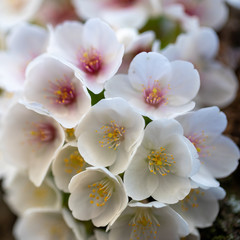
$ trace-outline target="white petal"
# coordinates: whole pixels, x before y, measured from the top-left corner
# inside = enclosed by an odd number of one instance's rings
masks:
[[[4,130],[1,137],[5,140],[3,142],[4,150],[4,154],[6,154],[7,159],[20,167],[28,170],[30,179],[36,186],[40,186],[56,153],[62,146],[64,139],[64,132],[58,123],[51,118],[34,112],[25,108],[23,105],[15,104],[9,111],[4,120]],[[47,135],[44,135],[42,141],[40,134],[42,130],[41,126],[42,126]],[[50,139],[47,138],[49,134]],[[12,151],[13,147],[15,151]]]
[[[54,176],[54,179],[56,183],[57,187],[65,192],[69,192],[68,187],[70,181],[73,176],[82,171],[86,169],[85,168],[89,166],[84,160],[78,152],[78,147],[74,144],[71,143],[67,144],[61,149],[56,157],[53,162],[52,167],[52,172]]]
[[[46,50],[46,48],[48,41],[48,35],[47,31],[43,28],[36,25],[34,25],[26,23],[22,23],[13,28],[11,32],[8,36],[7,41],[8,49],[15,54],[21,55],[22,57],[26,58],[26,56],[36,57],[38,55],[42,53]]]
[[[228,18],[228,9],[223,0],[222,1],[216,0],[208,1],[204,0],[206,1],[202,1],[199,7],[201,7],[204,9],[203,10],[200,16],[200,20],[202,25],[210,26],[211,27],[217,30],[218,30],[224,25]]]
[[[223,136],[219,136],[216,140],[211,147],[208,148],[208,152],[210,153],[203,158],[204,164],[214,177],[219,178],[225,177],[229,175],[237,168],[240,155],[239,154],[239,150],[237,146],[232,140],[227,137]]]
[[[77,240],[73,232],[71,228],[68,227],[63,218],[61,212],[50,210],[36,209],[27,212],[23,217],[19,219],[14,227],[14,234],[17,239],[22,240],[29,240],[33,239],[36,240],[47,239],[52,240],[59,236],[63,237],[67,239]],[[83,239],[78,239],[79,240]]]
[[[151,145],[149,148],[153,148],[155,145],[155,148],[158,148],[161,143],[164,144],[166,140],[174,135],[178,135],[178,134],[182,135],[183,134],[183,130],[181,126],[176,120],[172,119],[160,119],[162,120],[157,120],[150,122],[147,126],[145,130],[144,143],[146,142],[146,146]],[[148,141],[152,142],[148,144]]]
[[[55,30],[52,33],[50,45],[48,51],[57,55],[57,56],[61,56],[72,63],[77,63],[76,54],[77,50],[78,50],[82,43],[82,36],[83,26],[80,22],[68,21],[62,24],[57,26]]]
[[[169,81],[170,88],[169,92],[166,94],[169,96],[168,101],[171,106],[176,106],[188,103],[191,100],[195,97],[199,89],[200,85],[200,80],[198,72],[194,68],[194,67],[191,63],[183,61],[177,60],[179,61],[175,61],[171,62],[172,70],[172,74],[170,82]],[[171,96],[172,94],[174,97],[173,99]]]
[[[200,109],[194,112],[188,113],[184,115],[177,117],[176,120],[180,122],[184,129],[184,135],[188,137],[195,133],[202,133],[203,130],[206,135],[213,134],[218,134],[222,133],[225,129],[227,125],[227,121],[226,116],[222,111],[221,113],[218,107],[208,107],[210,108],[206,108]]]
[[[28,176],[23,173],[17,173],[12,180],[10,180],[8,185],[6,188],[6,199],[5,199],[10,206],[12,210],[16,213],[21,216],[27,210],[31,208],[50,208],[55,210],[60,209],[61,203],[61,197],[59,192],[50,180],[46,179],[41,185],[42,186],[37,187],[29,180]]]
[[[136,200],[141,200],[147,198],[151,195],[158,185],[157,176],[151,173],[145,160],[147,156],[145,151],[141,152],[139,149],[131,163],[124,175],[124,182],[127,192],[127,194],[131,197]]]
[[[191,179],[196,183],[202,188],[217,187],[219,186],[219,182],[216,180],[215,179],[208,170],[205,165],[201,164],[199,171],[199,172],[192,176]]]
[[[95,205],[90,203],[90,199],[89,197],[90,191],[88,187],[88,185],[90,185],[100,180],[101,180],[103,174],[99,172],[98,172],[94,174],[89,174],[89,172],[83,172],[74,176],[71,180],[69,186],[69,190],[71,194],[69,198],[69,207],[72,211],[73,216],[77,219],[82,220],[84,221],[89,220],[98,216],[104,211],[104,208],[101,208]]]
[[[148,53],[143,52],[143,53],[138,54],[132,61],[130,65],[128,74],[130,82],[134,89],[142,91],[142,86],[143,84],[146,88],[149,84],[149,83],[153,83],[155,80],[159,80],[161,84],[166,85],[167,80],[170,73],[170,65],[168,59],[163,56],[163,55],[156,53],[152,52]]]
[[[230,104],[235,98],[237,92],[238,86],[238,82],[236,77],[234,73],[231,69],[226,67],[218,62],[212,62],[214,63],[207,62],[203,69],[199,69],[201,76],[201,85],[199,93],[198,98],[199,103],[205,105],[216,105],[220,107],[224,107]]]
[[[153,198],[161,202],[171,204],[175,203],[187,196],[191,188],[190,182],[187,178],[181,177],[172,174],[168,174],[165,176],[163,176],[158,179],[159,183],[157,188],[152,195]]]

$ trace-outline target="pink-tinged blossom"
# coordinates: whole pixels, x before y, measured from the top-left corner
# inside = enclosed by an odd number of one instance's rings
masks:
[[[177,118],[183,127],[184,131],[184,135],[190,140],[195,147],[198,153],[200,160],[202,164],[200,171],[197,175],[192,177],[193,180],[197,182],[202,183],[201,179],[205,177],[206,185],[208,177],[206,176],[206,172],[209,172],[213,177],[218,178],[226,177],[230,174],[237,168],[240,155],[239,154],[239,150],[237,146],[231,139],[227,137],[222,134],[225,129],[227,124],[227,120],[225,114],[220,111],[218,107],[211,107],[207,108],[204,108],[197,111],[188,113]],[[200,177],[205,173],[204,177]]]
[[[5,161],[8,161],[20,169],[25,169],[28,173],[29,178],[36,186],[40,186],[56,153],[61,147],[64,141],[64,131],[55,120],[47,116],[39,114],[31,110],[29,110],[21,104],[16,104],[7,112],[3,122],[1,134],[1,140],[3,152],[3,157]]]
[[[176,240],[187,235],[189,233],[187,224],[181,216],[168,206],[159,202],[151,202],[146,204],[132,201],[119,217],[114,222],[109,224],[108,229],[110,229],[109,236],[108,240],[120,240],[124,239],[141,240],[151,239],[172,240]]]
[[[89,1],[81,0],[72,0],[78,14],[81,18],[88,19],[94,17],[98,17],[103,19],[111,25],[116,28],[123,27],[134,27],[139,28],[143,26],[147,20],[149,16],[153,16],[153,15],[161,10],[161,6],[158,0],[104,0],[100,1],[96,0],[87,0]]]
[[[43,2],[40,8],[36,14],[35,13],[34,20],[37,22],[41,25],[46,25],[50,24],[54,26],[68,20],[77,20],[79,19],[77,15],[74,7],[69,0],[57,1],[59,0],[50,0],[46,1],[43,1]]]
[[[129,66],[134,57],[141,52],[149,52],[151,51],[158,52],[160,48],[160,43],[159,41],[155,39],[155,35],[153,31],[147,31],[140,34],[135,28],[122,28],[117,31],[116,32],[118,38],[120,42],[124,44],[125,49],[123,58],[122,63],[118,71],[118,73],[122,73],[127,74]]]
[[[88,88],[95,93],[100,93],[103,89],[104,82],[113,76],[117,71],[121,64],[124,50],[123,45],[119,43],[113,30],[104,22],[98,19],[90,19],[84,24],[77,22],[69,21],[57,26],[52,32],[52,36],[49,48],[49,52],[61,59],[67,64],[75,70],[77,76],[84,84]]]
[[[129,68],[128,75],[120,74],[116,75],[105,84],[105,98],[116,97],[121,97],[128,101],[132,105],[143,115],[147,116],[153,119],[164,118],[173,118],[194,108],[195,104],[191,101],[196,95],[199,89],[200,83],[198,72],[196,71],[191,63],[183,61],[175,61],[169,62],[167,58],[160,54],[152,52],[148,53],[143,52],[137,55],[132,61]]]
[[[187,196],[191,189],[190,177],[198,171],[199,167],[199,162],[197,152],[188,139],[183,136],[183,130],[180,124],[176,121],[172,119],[162,119],[153,121],[147,125],[143,139],[141,144],[134,155],[132,160],[124,175],[124,183],[126,187],[127,193],[133,200],[143,200],[151,196],[159,202],[168,203],[175,203]]]
[[[0,83],[1,87],[9,91],[22,91],[25,79],[25,71],[29,63],[36,57],[44,52],[45,52],[48,42],[49,37],[48,33],[44,28],[34,25],[26,23],[22,23],[13,28],[9,34],[6,39],[6,50],[0,53],[0,77],[1,75]]]
[[[232,69],[215,60],[216,55],[218,51],[219,45],[219,41],[216,33],[212,29],[208,28],[199,28],[194,31],[184,34],[179,35],[175,44],[171,44],[166,47],[162,52],[163,55],[167,57],[171,61],[178,60],[182,60],[189,61],[195,66],[198,71],[200,75],[201,84],[199,92],[195,99],[196,103],[198,107],[205,106],[209,106],[216,105],[220,107],[224,107],[230,104],[234,99],[236,95],[238,87],[238,81],[236,76]]]
[[[192,30],[199,25],[204,26],[210,27],[219,30],[225,24],[228,18],[228,9],[224,1],[225,0],[200,0],[202,1],[196,0],[163,0],[163,12],[173,18],[180,21],[186,30]]]
[[[91,107],[91,99],[86,89],[83,85],[80,80],[76,78],[72,69],[58,60],[47,55],[44,55],[34,60],[29,66],[27,70],[26,79],[24,89],[24,95],[27,101],[41,104],[43,109],[47,110],[49,114],[65,127],[67,128],[71,128],[75,127],[82,117]]]
[[[0,29],[7,30],[9,29],[20,22],[28,20],[34,16],[34,15],[40,7],[43,1],[44,0],[1,0],[0,3]]]

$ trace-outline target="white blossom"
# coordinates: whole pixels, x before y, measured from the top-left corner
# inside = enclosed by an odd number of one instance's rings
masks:
[[[120,74],[115,76],[106,83],[105,88],[105,98],[114,97],[122,97],[137,109],[141,114],[153,119],[164,118],[173,118],[180,114],[182,114],[194,108],[195,104],[191,101],[196,95],[199,89],[200,83],[198,72],[196,71],[191,63],[183,61],[177,61],[169,62],[168,59],[159,53],[152,52],[148,53],[143,52],[137,55],[132,61],[129,68],[128,75]]]
[[[71,143],[71,142],[67,144],[61,149],[56,157],[53,162],[52,166],[52,170],[57,187],[65,192],[69,192],[68,187],[69,184],[72,177],[78,173],[79,173],[85,170],[85,169],[90,166],[85,162],[83,158],[79,153],[76,143]]]
[[[61,208],[61,201],[62,201],[60,193],[49,178],[45,179],[39,187],[36,187],[29,179],[27,175],[23,172],[19,172],[10,180],[6,182],[8,183],[3,185],[6,192],[5,199],[9,206],[11,207],[12,211],[19,215],[21,215],[27,210],[31,208],[49,208],[57,210]]]
[[[72,211],[74,217],[80,220],[92,220],[93,224],[98,227],[102,226],[106,226],[115,216],[120,214],[124,209],[127,205],[128,198],[127,197],[124,186],[120,177],[119,176],[115,176],[105,168],[89,167],[84,171],[74,176],[71,181],[69,185],[70,196],[69,201],[69,207]]]
[[[216,33],[212,29],[208,28],[202,28],[194,30],[188,33],[179,35],[175,44],[169,44],[162,52],[170,61],[179,60],[179,59],[188,61],[192,62],[198,71],[199,71],[201,83],[200,89],[197,96],[195,100],[198,107],[205,106],[209,106],[216,105],[220,107],[224,107],[230,104],[234,99],[236,95],[238,87],[238,81],[232,69],[215,60],[216,55],[219,47],[219,41]]]
[[[141,240],[151,239],[172,240],[179,240],[180,237],[185,237],[188,233],[188,227],[186,222],[172,209],[166,205],[159,202],[152,202],[145,204],[138,202],[130,202],[127,207],[121,215],[117,218],[115,222],[111,223],[108,229],[110,229],[109,240],[120,240],[124,239]]]
[[[44,239],[49,240],[86,240],[86,235],[84,227],[82,224],[75,222],[70,213],[65,209],[58,211],[50,209],[31,209],[26,212],[22,217],[18,219],[14,227],[13,232],[16,240],[42,240]]]
[[[136,152],[130,165],[124,175],[124,182],[128,195],[135,200],[142,200],[151,196],[159,202],[168,203],[175,203],[184,198],[190,192],[191,188],[190,177],[198,171],[199,166],[199,162],[197,158],[197,152],[188,139],[183,136],[183,130],[180,124],[176,121],[172,119],[164,119],[160,120],[156,120],[148,124],[145,130],[145,134],[142,142]]]
[[[176,204],[170,206],[174,209],[174,210],[180,214],[188,223],[190,227],[190,231],[194,231],[195,227],[204,228],[211,226],[216,218],[218,214],[219,210],[219,205],[218,200],[225,198],[225,192],[222,188],[218,187],[219,188],[210,188],[206,190],[199,188],[192,189],[188,195],[182,200]]]
[[[141,115],[134,111],[134,110],[127,102],[120,98],[114,98],[112,99],[104,99],[94,105],[79,124],[76,130],[76,136],[78,140],[78,148],[80,153],[86,162],[94,166],[98,166],[109,167],[110,171],[116,174],[124,172],[131,161],[132,155],[140,143],[144,127],[144,121]]]
[[[208,108],[204,108],[197,111],[188,113],[177,118],[183,127],[184,131],[184,135],[191,141],[197,150],[199,155],[199,159],[206,170],[210,172],[213,177],[220,178],[225,177],[232,173],[238,166],[238,161],[240,157],[238,148],[236,144],[229,138],[223,135],[222,134],[225,129],[227,125],[227,121],[226,117],[224,113],[220,111],[218,107],[210,107]],[[198,178],[201,173],[197,177],[193,175],[193,180],[197,181]]]

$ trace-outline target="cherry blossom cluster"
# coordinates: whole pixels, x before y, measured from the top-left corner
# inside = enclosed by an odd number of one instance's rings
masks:
[[[140,240],[178,240],[182,239],[200,240],[198,229],[211,226],[216,218],[219,210],[219,201],[225,197],[225,192],[218,180],[228,176],[237,168],[240,155],[237,145],[223,133],[227,125],[226,115],[219,109],[230,104],[235,98],[239,82],[233,70],[215,59],[220,45],[216,31],[223,26],[228,17],[228,8],[224,0],[86,0],[59,1],[3,0],[0,4],[0,29],[2,43],[0,47],[0,127],[0,174],[5,192],[5,199],[10,208],[18,217],[13,230],[16,240]],[[176,34],[176,41],[162,46],[162,41],[153,30],[142,31],[148,20],[163,18],[180,26],[182,33]]]

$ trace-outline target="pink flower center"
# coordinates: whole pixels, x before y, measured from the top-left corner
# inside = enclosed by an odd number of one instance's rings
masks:
[[[78,56],[79,64],[79,68],[85,72],[85,73],[92,74],[97,74],[100,70],[102,67],[102,58],[99,52],[96,50],[92,48],[92,49],[84,51],[81,52],[80,56]]]
[[[47,91],[51,94],[48,98],[55,104],[61,105],[68,106],[76,102],[77,96],[75,85],[67,78],[64,79],[58,79],[54,82],[50,82],[50,90],[48,89]]]
[[[207,150],[208,146],[206,144],[206,140],[208,136],[206,135],[205,134],[203,130],[201,133],[195,133],[190,136],[187,137],[195,147],[200,157],[206,157],[204,156],[209,155],[209,151]]]
[[[117,6],[118,5],[121,7],[128,7],[132,5],[136,2],[138,1],[136,0],[115,0]]]
[[[167,104],[166,89],[161,87],[159,81],[154,81],[154,83],[152,86],[148,86],[146,89],[144,86],[143,95],[144,99],[146,103],[152,106],[157,107],[160,105],[165,104],[165,105]]]
[[[48,123],[33,123],[33,128],[30,132],[30,134],[32,142],[36,142],[47,143],[51,142],[55,139],[56,135],[56,130],[54,126]]]
[[[104,8],[125,8],[130,7],[137,2],[142,1],[140,0],[110,0],[105,3],[103,5]]]
[[[192,16],[200,16],[200,7],[198,3],[196,2],[198,1],[187,0],[189,1],[183,0],[178,0],[176,1],[184,6],[184,10],[187,15]]]

